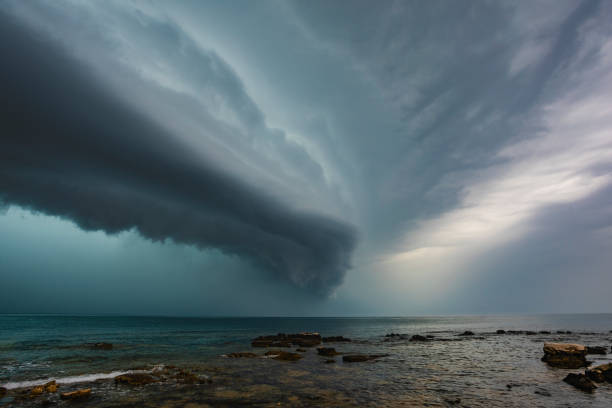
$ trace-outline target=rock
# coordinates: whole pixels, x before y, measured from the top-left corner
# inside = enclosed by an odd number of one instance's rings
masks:
[[[144,385],[156,382],[159,380],[148,374],[142,373],[131,373],[127,374],[120,375],[115,377],[114,380],[116,384],[124,384],[136,386]]]
[[[543,389],[537,389],[533,392],[536,394],[544,396],[551,397],[552,395],[547,390]]]
[[[331,336],[329,337],[324,337],[322,338],[322,342],[349,342],[353,341],[349,338],[346,338],[342,336]]]
[[[91,393],[91,388],[86,388],[88,389],[83,389],[70,392],[63,393],[59,396],[63,399],[79,399],[89,397]]]
[[[538,332],[541,334],[552,334],[550,333],[552,332],[543,330]]]
[[[425,342],[430,340],[426,337],[421,335],[413,335],[410,339],[411,342]]]
[[[266,356],[272,356],[275,360],[288,361],[296,361],[302,358],[303,358],[303,356],[297,353],[288,352],[284,351],[276,350],[272,350],[265,353]]]
[[[603,355],[607,354],[607,347],[603,346],[586,346],[586,354],[596,354]]]
[[[430,335],[426,335],[426,338],[431,339],[432,339],[436,336]]]
[[[467,330],[462,333],[458,335],[460,336],[472,336],[475,334],[471,331]]]
[[[525,332],[521,330],[509,330],[507,333],[515,335],[524,334]]]
[[[101,342],[97,342],[99,343],[95,343],[90,347],[96,349],[109,350],[113,349],[113,344],[109,343]]]
[[[298,348],[297,347],[296,352],[302,352],[300,353],[307,352],[307,350],[302,348]]]
[[[526,333],[524,334],[529,335],[534,335],[538,334],[534,331],[528,331],[530,330],[524,332]]]
[[[58,388],[58,385],[57,385],[55,380],[54,380],[47,383],[43,386],[46,392],[50,393],[54,393],[57,392]]]
[[[506,332],[506,331],[502,329],[498,329],[496,332],[496,334],[505,334]]]
[[[251,343],[252,347],[289,347],[293,346],[306,347],[310,347],[321,344],[321,337],[319,333],[314,333],[305,332],[301,333],[291,334],[278,333],[277,335],[261,336],[254,339]]]
[[[4,397],[2,396],[6,395],[7,391],[7,389],[3,387],[0,387],[0,397]]]
[[[356,354],[354,355],[347,355],[343,356],[343,362],[349,363],[358,362],[363,362],[377,359],[378,358],[388,356],[387,354],[375,355],[366,355]]]
[[[461,403],[461,399],[459,398],[446,398],[444,401],[450,405],[456,405]]]
[[[582,374],[569,373],[563,380],[565,382],[583,391],[587,392],[591,392],[598,387],[594,383],[589,378]]]
[[[198,376],[197,375],[185,370],[179,370],[179,372],[175,375],[175,379],[179,382],[185,384],[197,384],[204,383],[208,382],[206,378],[203,379]]]
[[[586,355],[586,347],[578,344],[556,343],[545,343],[543,349],[545,354],[541,360],[551,366],[561,368],[578,368],[587,366],[588,364],[585,357]]]
[[[592,380],[596,382],[602,382],[606,381],[612,383],[612,363],[608,363],[593,368],[585,371],[585,375]]]
[[[322,347],[316,349],[319,355],[326,356],[335,356],[339,354],[334,348]]]
[[[234,352],[226,355],[227,357],[232,358],[253,358],[257,357],[257,354],[250,352]]]
[[[336,360],[332,359],[328,359],[324,361],[326,362],[324,363],[329,364],[336,363]]]
[[[44,387],[42,386],[36,386],[30,390],[30,396],[34,396],[41,395],[44,391]]]

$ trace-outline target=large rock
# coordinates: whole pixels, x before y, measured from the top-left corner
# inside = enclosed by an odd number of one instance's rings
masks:
[[[91,388],[86,388],[88,389],[83,389],[70,392],[62,393],[60,395],[62,399],[79,399],[89,397],[91,393]]]
[[[301,333],[291,334],[278,333],[277,335],[261,336],[254,339],[251,343],[252,347],[289,347],[293,346],[302,347],[312,347],[321,344],[322,339],[319,333],[314,333],[305,332]]]
[[[117,376],[114,379],[115,383],[120,384],[135,385],[135,386],[148,384],[153,383],[159,381],[154,377],[145,373],[128,373],[130,374],[125,374]]]
[[[600,383],[606,381],[612,383],[612,363],[608,363],[593,368],[585,371],[585,375],[592,380]]]
[[[586,375],[582,374],[569,373],[564,379],[563,381],[583,391],[587,392],[591,392],[597,388],[597,387]]]
[[[577,344],[561,343],[545,343],[543,349],[545,354],[541,360],[551,366],[561,368],[578,368],[587,366],[588,364],[585,357],[587,353],[587,350],[585,346]]]

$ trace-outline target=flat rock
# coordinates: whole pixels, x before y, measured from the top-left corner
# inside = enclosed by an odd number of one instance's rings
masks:
[[[117,376],[114,379],[115,383],[120,384],[134,385],[135,386],[150,384],[159,381],[154,377],[145,373],[131,373],[129,374],[125,374]]]
[[[226,355],[227,357],[232,358],[254,358],[258,356],[257,354],[250,352],[234,352]]]
[[[295,361],[299,360],[304,357],[301,354],[277,350],[272,350],[265,353],[266,356],[272,356],[272,358],[276,360],[287,361]]]
[[[607,354],[607,347],[603,346],[586,346],[586,354],[596,354],[603,355]]]
[[[585,346],[577,344],[563,343],[545,343],[543,349],[544,353],[545,353],[541,360],[551,366],[561,368],[578,368],[587,366],[588,364],[585,357],[587,353],[587,350]]]
[[[383,357],[388,356],[388,354],[372,355],[353,354],[355,355],[347,355],[343,356],[343,362],[351,363],[356,362],[364,362],[377,359]]]
[[[597,388],[597,387],[586,375],[582,374],[569,373],[563,380],[565,382],[583,391],[587,392],[591,392]]]
[[[88,389],[83,389],[70,392],[61,393],[60,397],[63,399],[79,399],[89,397],[91,393],[91,388],[86,388]]]
[[[349,338],[346,338],[342,336],[330,336],[328,337],[324,337],[322,338],[322,342],[349,342],[353,341]]]
[[[321,347],[316,349],[319,355],[326,356],[335,356],[339,354],[335,349],[336,348],[326,347]]]

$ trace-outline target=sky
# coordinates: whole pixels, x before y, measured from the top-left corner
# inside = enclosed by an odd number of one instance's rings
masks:
[[[599,312],[612,312],[612,41],[612,1],[345,1],[151,1],[3,0],[0,9],[0,313],[57,313],[219,316],[327,316]]]

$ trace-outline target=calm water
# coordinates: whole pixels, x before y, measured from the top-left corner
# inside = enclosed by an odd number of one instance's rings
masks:
[[[262,406],[370,406],[476,406],[612,407],[612,384],[603,384],[591,395],[580,392],[561,381],[567,373],[581,371],[548,368],[541,360],[543,341],[577,342],[588,345],[611,345],[612,315],[478,316],[395,318],[175,318],[153,317],[90,317],[15,315],[0,315],[0,385],[9,389],[9,394],[0,401],[0,406],[39,406],[41,400],[18,398],[22,389],[57,378],[61,391],[92,387],[92,397],[83,405],[98,406],[236,406],[240,404]],[[259,335],[317,330],[324,336],[341,335],[357,340],[350,343],[329,344],[339,351],[389,355],[374,361],[345,365],[338,356],[335,364],[324,364],[326,358],[318,356],[315,349],[308,350],[301,361],[285,362],[262,358],[248,359],[228,359],[223,354],[235,351],[253,351],[261,355],[266,349],[251,349],[250,340]],[[136,369],[149,371],[164,366],[177,366],[212,380],[211,384],[180,384],[169,382],[137,387],[115,386],[111,378],[118,372]],[[433,335],[436,341],[417,343],[406,340],[386,341],[385,333]],[[551,330],[553,334],[522,335],[496,335],[496,329],[515,330]],[[113,343],[113,350],[95,350],[86,345],[95,342]],[[60,406],[71,404],[52,395],[43,397]],[[609,361],[609,356],[588,356],[596,364]],[[456,336],[465,330],[475,331],[474,338]],[[558,330],[571,330],[573,334],[554,334]]]

